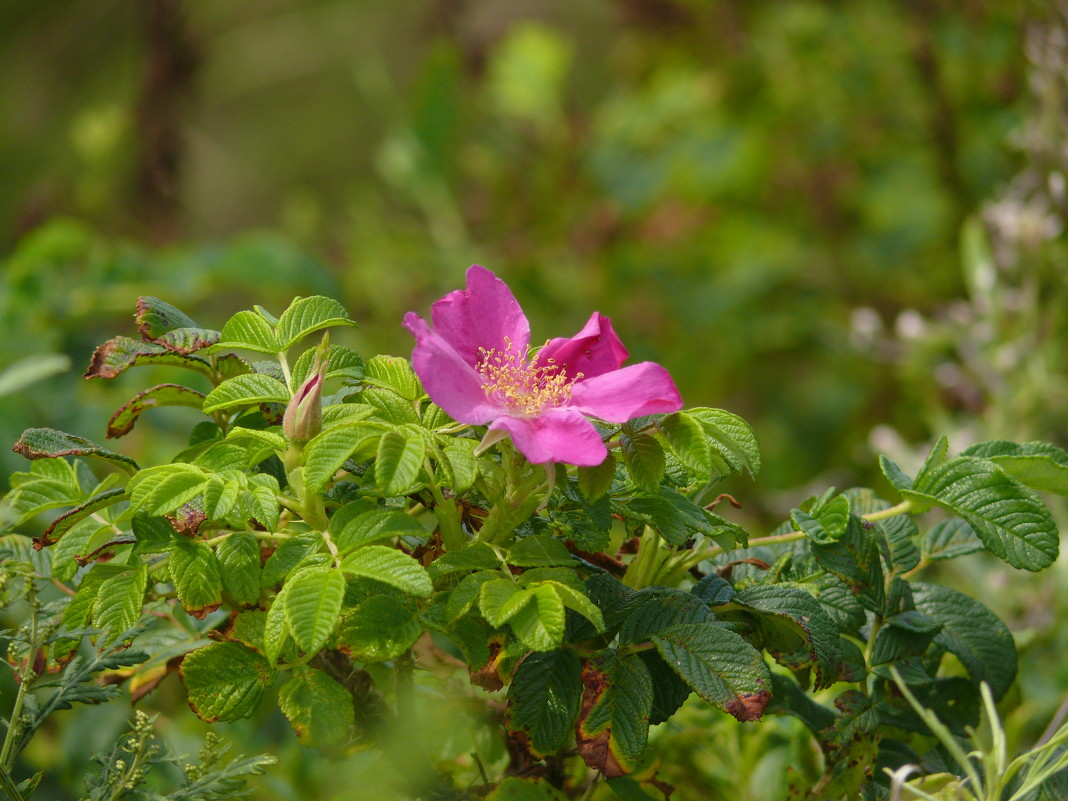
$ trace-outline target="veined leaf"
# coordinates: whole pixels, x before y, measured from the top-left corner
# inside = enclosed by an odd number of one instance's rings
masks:
[[[365,383],[391,390],[405,400],[414,402],[420,398],[423,392],[420,382],[406,359],[399,357],[381,355],[370,358],[366,363],[365,376]]]
[[[715,468],[711,449],[702,424],[687,412],[676,412],[665,417],[659,421],[658,425],[672,451],[689,468],[707,476],[713,473]]]
[[[310,441],[305,447],[303,455],[304,465],[304,479],[307,492],[318,493],[351,456],[361,462],[376,454],[378,439],[387,429],[380,423],[358,421],[353,423],[340,424],[325,430]]]
[[[551,582],[532,584],[521,592],[531,594],[533,602],[522,605],[516,613],[509,618],[509,626],[524,645],[535,651],[549,651],[560,647],[563,641],[566,620],[564,604],[556,588],[561,585]]]
[[[286,608],[288,593],[288,584],[284,584],[277,594],[266,614],[263,633],[264,653],[270,665],[274,665],[285,648],[290,636],[287,621]]]
[[[810,548],[822,568],[841,579],[850,589],[864,607],[872,611],[881,612],[885,603],[885,591],[882,566],[875,532],[865,526],[857,515],[851,515],[845,534],[837,541],[825,544],[811,543]]]
[[[1068,495],[1068,452],[1049,443],[1033,442],[1020,444],[1003,440],[996,440],[976,444],[962,452],[960,456],[972,456],[986,459],[997,464],[1010,476],[1032,489]]]
[[[350,575],[366,577],[395,587],[416,597],[428,598],[433,590],[431,580],[425,569],[416,559],[396,549],[380,545],[370,545],[359,549],[345,557],[341,566],[342,571]]]
[[[985,546],[976,534],[973,528],[964,520],[953,518],[938,522],[925,533],[922,544],[923,556],[930,560],[950,559],[985,550]]]
[[[620,434],[621,452],[625,466],[637,486],[650,492],[657,492],[665,470],[665,455],[662,447],[655,437],[645,431]]]
[[[328,350],[326,379],[341,378],[349,382],[355,382],[361,380],[364,375],[364,361],[361,355],[350,348],[340,345],[330,344]],[[310,377],[315,360],[316,348],[308,348],[297,360],[292,369],[292,381],[294,387],[302,386]]]
[[[129,567],[121,572],[106,579],[101,583],[94,603],[91,617],[95,626],[110,631],[105,642],[110,643],[133,626],[141,617],[148,577],[147,568],[142,564]]]
[[[305,532],[282,541],[264,564],[261,576],[261,588],[266,589],[271,588],[280,582],[299,564],[308,556],[319,551],[323,543],[320,535],[316,532]]]
[[[540,778],[530,779],[522,779],[515,777],[506,777],[486,799],[486,801],[567,801],[563,795],[545,780]]]
[[[119,336],[109,340],[95,349],[89,366],[84,374],[85,378],[112,379],[132,367],[142,365],[185,367],[208,378],[212,375],[212,368],[207,360],[198,356],[182,354],[168,349],[162,345]]]
[[[174,542],[174,548],[170,555],[169,572],[179,600],[187,612],[200,619],[221,604],[223,584],[216,555],[206,543],[177,536]]]
[[[682,624],[665,630],[651,638],[664,660],[701,697],[740,720],[749,721],[760,719],[770,699],[771,674],[759,653],[739,635],[715,624]]]
[[[168,350],[183,355],[188,355],[216,344],[220,341],[221,333],[217,331],[195,327],[185,327],[171,330],[152,339],[153,342],[161,345]]]
[[[252,606],[258,603],[261,586],[260,546],[254,536],[247,532],[234,532],[217,546],[216,555],[221,567],[221,575],[225,592],[236,604]]]
[[[616,459],[612,453],[608,453],[604,461],[599,465],[591,467],[581,467],[577,468],[579,490],[590,503],[596,501],[608,493],[615,478],[616,472]]]
[[[914,540],[918,535],[918,528],[913,518],[906,514],[901,514],[872,523],[882,536],[885,557],[894,574],[901,574],[913,570],[920,562],[920,552]],[[842,493],[850,499],[854,512],[859,515],[864,515],[890,508],[890,504],[876,496],[872,490],[865,488],[854,488]]]
[[[341,506],[330,519],[330,529],[340,554],[345,555],[362,546],[394,539],[403,536],[426,536],[426,531],[418,520],[398,509],[389,509],[377,506],[370,506],[365,502],[358,501]]]
[[[441,449],[448,465],[441,465],[447,468],[448,478],[446,484],[451,487],[456,495],[461,495],[467,492],[474,484],[478,476],[478,467],[477,460],[474,454],[474,448],[478,445],[472,440],[456,440]]]
[[[274,681],[274,672],[263,656],[236,642],[215,643],[188,653],[183,659],[179,671],[188,693],[190,705],[199,718],[208,722],[231,721],[250,716],[257,707],[265,689]]]
[[[198,324],[187,315],[172,305],[158,298],[150,296],[143,296],[138,298],[136,306],[135,321],[139,333],[146,339],[151,340],[176,329],[185,328],[198,328]]]
[[[205,396],[201,393],[184,386],[176,384],[161,384],[141,392],[128,401],[113,414],[107,423],[106,436],[110,439],[117,438],[129,433],[143,412],[149,408],[168,406],[183,406],[201,409]]]
[[[710,622],[713,618],[708,608],[698,595],[677,589],[664,587],[645,587],[627,596],[617,612],[617,617],[623,620],[619,633],[619,641],[621,645],[647,641],[654,634],[683,623],[697,623]]]
[[[1059,547],[1059,537],[1056,526],[1048,510],[1032,491],[1008,475],[993,462],[973,457],[957,457],[920,476],[911,490],[902,490],[903,497],[920,504],[937,505],[952,511],[968,522],[989,550],[1014,567],[1035,571],[1048,566],[1056,559]]]
[[[288,629],[299,647],[307,654],[316,653],[325,645],[337,624],[345,592],[345,581],[342,573],[332,567],[301,569],[287,581],[288,589],[285,608]]]
[[[79,456],[99,459],[115,465],[130,473],[139,470],[137,463],[129,457],[106,449],[87,439],[48,428],[32,428],[24,431],[12,448],[16,452],[31,460],[71,456]]]
[[[245,310],[237,313],[227,321],[222,330],[220,342],[215,346],[215,350],[230,348],[275,354],[283,351],[274,325],[262,316],[253,311]]]
[[[716,449],[735,471],[746,470],[751,476],[759,472],[761,465],[760,451],[756,436],[749,424],[740,417],[724,410],[709,408],[694,408],[687,410],[687,414],[698,421],[702,426],[712,448]]]
[[[158,516],[172,512],[204,492],[208,484],[207,474],[197,466],[181,463],[176,463],[147,468],[137,473],[126,486],[132,509],[153,516]]]
[[[566,648],[558,651],[531,654],[520,663],[508,691],[510,725],[524,730],[528,734],[533,752],[545,756],[558,752],[568,744],[579,713],[583,690],[581,663],[575,651]]]
[[[208,414],[221,410],[264,403],[274,403],[287,404],[290,399],[290,393],[283,383],[269,376],[257,373],[236,376],[226,380],[213,389],[203,401],[203,411]]]
[[[301,743],[306,746],[326,748],[339,745],[348,739],[349,731],[355,720],[355,712],[352,694],[322,671],[302,666],[294,670],[292,678],[281,687],[279,693],[279,706],[291,724]]]
[[[574,558],[563,543],[548,533],[526,537],[520,540],[507,551],[507,564],[523,567],[535,567],[573,564]]]
[[[496,628],[501,627],[525,606],[534,601],[534,594],[517,586],[514,582],[508,579],[500,578],[487,581],[481,585],[479,597],[479,610],[488,623]]]
[[[278,317],[277,334],[281,351],[287,350],[304,337],[316,331],[335,326],[355,326],[344,307],[336,300],[323,296],[312,296],[304,298],[300,297],[295,298],[288,308]]]
[[[613,650],[603,650],[588,661],[581,672],[583,692],[576,734],[578,753],[589,767],[602,772],[606,778],[614,778],[633,771],[645,751],[653,697],[652,682],[645,664],[635,654],[621,659]]]
[[[125,499],[125,489],[112,489],[95,495],[69,511],[56,518],[36,541],[42,546],[50,545],[56,542],[69,530],[87,518]]]
[[[916,609],[941,625],[941,630],[935,637],[935,642],[956,656],[966,668],[975,684],[985,681],[989,684],[996,700],[1002,696],[1015,678],[1017,667],[1017,653],[1013,637],[1003,622],[981,603],[948,587],[914,582],[912,588]]]
[[[410,604],[392,596],[376,595],[366,599],[344,617],[336,635],[337,647],[356,660],[367,663],[376,663],[394,659],[408,650],[425,630],[416,611]]]
[[[377,487],[384,497],[400,496],[412,491],[422,469],[425,447],[422,437],[392,429],[383,434],[379,440],[375,465],[375,479]]]
[[[900,468],[896,463],[884,455],[880,455],[879,460],[881,469],[884,475],[892,486],[899,491],[911,489],[913,485],[913,479],[909,478]]]

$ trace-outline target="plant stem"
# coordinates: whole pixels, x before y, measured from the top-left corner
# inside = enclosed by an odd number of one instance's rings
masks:
[[[20,674],[17,692],[0,756],[0,771],[9,776],[14,761],[15,745],[21,733],[21,718],[26,695],[33,676],[33,659],[37,646],[38,610],[36,594],[30,596],[30,633],[26,663]]]

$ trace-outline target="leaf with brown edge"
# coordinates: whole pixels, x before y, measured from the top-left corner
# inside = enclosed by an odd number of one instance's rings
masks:
[[[646,748],[653,697],[652,680],[644,663],[635,655],[620,658],[614,650],[606,649],[594,655],[584,666],[581,675],[583,690],[581,705],[576,731],[577,751],[587,765],[601,772],[608,778],[622,776],[634,770]]]
[[[151,296],[143,296],[138,298],[136,306],[135,321],[138,331],[145,340],[153,340],[175,329],[190,328],[198,328],[197,323],[184,313],[172,305],[158,298]]]
[[[130,473],[137,471],[139,467],[132,458],[106,449],[85,438],[48,428],[32,428],[24,431],[11,450],[30,460],[45,459],[66,456],[80,456],[100,459],[115,465]]]
[[[131,431],[141,414],[149,408],[169,406],[184,406],[200,409],[205,395],[182,385],[168,383],[152,387],[139,393],[120,407],[109,419],[106,431],[106,438],[111,439],[123,436]]]
[[[56,518],[40,536],[34,539],[34,548],[38,550],[55,543],[68,531],[83,520],[99,511],[123,500],[125,496],[125,489],[119,488],[100,493],[90,498],[81,504]]]
[[[238,643],[224,642],[208,645],[186,654],[180,666],[179,673],[188,693],[189,705],[199,718],[207,722],[231,721],[250,716],[255,710],[265,690],[273,681],[276,674],[263,656]]]
[[[221,333],[210,329],[194,328],[177,328],[151,340],[156,343],[161,345],[169,351],[184,355],[188,355],[218,343],[221,338]]]
[[[131,367],[141,365],[155,365],[185,367],[210,378],[212,372],[211,364],[205,359],[197,356],[183,354],[169,350],[162,345],[120,336],[109,340],[96,348],[92,356],[90,364],[82,377],[89,378],[113,379]]]

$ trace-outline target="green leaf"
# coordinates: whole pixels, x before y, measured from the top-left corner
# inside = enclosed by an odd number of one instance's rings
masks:
[[[223,587],[217,559],[212,549],[205,542],[176,537],[174,543],[174,548],[170,555],[169,568],[170,576],[179,600],[188,613],[201,619],[221,604]]]
[[[145,339],[155,339],[175,329],[188,328],[197,328],[198,324],[188,316],[172,305],[158,298],[150,296],[143,296],[138,298],[136,306],[135,321],[139,332]]]
[[[139,341],[126,337],[116,337],[95,348],[90,365],[84,374],[85,378],[113,379],[131,367],[144,365],[181,367],[210,378],[213,372],[211,364],[205,359],[197,356],[180,354],[156,343]],[[235,365],[227,365],[238,371]]]
[[[394,659],[407,651],[423,633],[424,628],[415,609],[409,604],[398,598],[384,595],[376,595],[366,599],[345,616],[337,632],[337,648],[356,660],[367,663],[378,663]]]
[[[154,517],[172,512],[204,492],[208,484],[207,475],[197,466],[180,463],[176,463],[147,468],[137,473],[126,486],[132,509]]]
[[[686,411],[689,415],[702,425],[711,447],[721,455],[735,471],[745,471],[752,475],[756,475],[762,466],[758,442],[755,433],[749,424],[738,416],[724,410],[708,408],[693,408]]]
[[[375,455],[379,438],[385,429],[380,424],[368,422],[359,421],[337,425],[325,430],[306,444],[303,455],[305,484],[307,492],[314,494],[321,492],[327,483],[350,457],[363,461]]]
[[[91,617],[94,625],[110,632],[104,642],[109,643],[134,626],[141,617],[148,577],[146,565],[138,564],[105,579],[100,585],[95,600]]]
[[[432,594],[433,588],[430,578],[425,569],[416,559],[396,549],[380,545],[369,545],[354,552],[345,557],[341,566],[342,571],[350,575],[366,577],[395,587],[416,597],[427,598]]]
[[[285,584],[275,597],[266,615],[263,633],[264,653],[270,665],[274,665],[285,648],[290,636],[287,621],[286,607],[289,585]]]
[[[560,647],[562,643],[566,624],[565,607],[556,587],[563,586],[552,582],[533,584],[520,592],[531,594],[533,602],[522,605],[516,613],[509,618],[509,626],[524,645],[535,651],[549,651]]]
[[[423,391],[419,380],[406,359],[399,357],[381,355],[370,358],[367,362],[365,373],[365,383],[391,390],[405,400],[414,402],[422,396]]]
[[[67,532],[82,521],[125,499],[125,489],[112,489],[97,494],[55,519],[36,541],[43,546],[47,546],[56,542]]]
[[[986,459],[997,464],[1010,476],[1032,489],[1068,495],[1068,452],[1049,443],[1035,442],[1020,444],[1003,440],[996,440],[976,444],[962,452],[960,456],[972,456]]]
[[[421,472],[425,449],[425,445],[421,436],[403,433],[393,429],[383,434],[378,443],[375,471],[376,486],[384,497],[391,497],[405,495],[413,490]]]
[[[0,372],[0,397],[17,393],[38,382],[63,373],[69,370],[71,366],[70,357],[64,354],[52,353],[36,353],[29,356],[25,356],[7,365]]]
[[[249,532],[234,532],[217,546],[216,555],[220,564],[223,587],[228,596],[237,604],[252,606],[258,603],[261,587],[261,574],[260,547],[255,537]]]
[[[106,436],[110,439],[123,436],[131,430],[143,412],[149,408],[169,406],[182,406],[200,409],[205,396],[201,393],[178,384],[161,384],[141,392],[128,401],[113,414],[107,424]]]
[[[207,414],[226,409],[255,405],[263,403],[273,403],[288,404],[291,395],[283,383],[267,375],[256,373],[236,376],[223,382],[210,392],[203,402],[203,411]]]
[[[874,666],[898,662],[923,653],[942,627],[938,622],[916,610],[910,610],[888,617],[885,624],[876,634],[868,663]]]
[[[445,484],[451,487],[455,495],[462,495],[472,488],[478,476],[478,463],[473,451],[477,444],[472,440],[458,440],[442,448],[442,452],[447,462],[448,479]]]
[[[302,745],[320,748],[327,748],[343,744],[349,737],[349,731],[355,720],[355,712],[352,694],[322,671],[304,667],[294,669],[292,678],[281,687],[279,693],[279,706],[291,724]]]
[[[548,534],[541,534],[525,537],[520,540],[508,550],[506,560],[508,564],[523,567],[532,567],[562,565],[568,565],[573,563],[574,559],[563,542]]]
[[[196,327],[186,327],[174,329],[152,339],[152,341],[163,346],[168,350],[183,355],[190,355],[195,352],[209,347],[218,343],[221,337],[220,332]]]
[[[1059,537],[1056,526],[1047,508],[1030,489],[1009,476],[993,462],[973,457],[960,457],[949,461],[919,477],[912,490],[901,491],[904,497],[919,504],[936,505],[954,512],[969,523],[989,550],[1014,567],[1035,571],[1051,565],[1058,555]]]
[[[701,623],[711,621],[713,617],[704,602],[695,594],[672,588],[654,586],[643,588],[627,596],[616,614],[624,621],[619,632],[619,644],[624,645],[646,641],[654,634],[683,623]]]
[[[752,586],[739,592],[730,606],[739,605],[756,611],[756,624],[763,646],[778,659],[787,658],[800,649],[806,652],[815,673],[814,689],[826,688],[836,681],[837,664],[840,660],[839,635],[834,622],[811,595],[798,587],[777,584]],[[718,607],[712,610],[719,619],[731,619]]]
[[[508,691],[511,725],[528,733],[532,750],[541,757],[554,754],[566,746],[570,740],[579,712],[583,689],[581,677],[582,665],[575,651],[566,648],[558,651],[531,654],[519,664]]]
[[[345,555],[365,545],[406,536],[426,537],[426,531],[418,520],[400,510],[368,505],[367,501],[358,501],[341,506],[330,519],[329,527],[340,554]]]
[[[183,659],[180,668],[180,675],[189,695],[189,704],[200,719],[208,722],[231,721],[250,716],[256,709],[265,690],[273,681],[275,673],[262,655],[236,642],[215,643],[188,653]]]
[[[608,453],[605,459],[598,466],[577,468],[579,490],[590,503],[596,501],[607,494],[611,487],[616,475],[616,459],[612,453]]]
[[[650,722],[653,726],[666,721],[674,715],[691,694],[691,688],[664,661],[656,650],[645,650],[637,654],[646,666],[652,680],[654,694]]]
[[[609,779],[631,772],[636,767],[646,748],[653,697],[652,681],[643,661],[635,655],[620,658],[613,650],[602,650],[586,663],[580,676],[584,687],[576,736],[579,754],[588,766],[603,773]]]
[[[879,548],[874,530],[866,527],[859,517],[851,515],[845,534],[837,541],[826,544],[810,543],[810,549],[823,569],[841,579],[864,606],[871,611],[881,612],[885,603],[885,590]]]
[[[664,660],[702,698],[742,721],[752,721],[760,718],[770,699],[771,675],[759,652],[737,634],[721,626],[706,624],[682,624],[665,630],[651,638]]]
[[[650,492],[657,492],[665,470],[665,455],[662,447],[655,437],[645,431],[628,434],[623,432],[620,436],[621,452],[625,466],[637,486]]]
[[[930,560],[950,559],[985,550],[985,547],[971,526],[964,520],[954,518],[940,521],[925,533],[922,544],[923,557]]]
[[[269,474],[261,473],[248,476],[248,504],[257,522],[268,531],[273,531],[277,530],[280,514],[280,505],[279,498],[280,490],[277,479]]]
[[[911,489],[913,485],[913,480],[906,475],[894,461],[884,455],[880,455],[879,460],[881,469],[884,475],[892,486],[899,491]]]
[[[486,581],[480,586],[479,601],[479,609],[482,615],[490,625],[496,628],[500,627],[509,620],[525,606],[534,600],[534,594],[527,590],[519,588],[514,582],[508,579],[500,578],[493,580]]]
[[[221,339],[215,349],[233,348],[275,354],[283,351],[275,328],[267,319],[253,311],[245,310],[237,313],[223,326]]]
[[[301,562],[310,555],[319,551],[322,544],[322,537],[317,532],[306,532],[282,541],[264,564],[261,576],[261,588],[266,589],[273,587],[281,581]]]
[[[307,298],[297,297],[279,317],[277,327],[277,335],[282,351],[287,350],[304,337],[316,331],[335,326],[355,326],[344,307],[336,300],[323,296],[312,296]]]
[[[658,426],[669,446],[682,463],[703,475],[711,475],[715,469],[711,449],[702,424],[687,412],[676,412],[665,417],[659,421]]]
[[[361,355],[350,348],[341,345],[331,344],[328,350],[326,379],[340,378],[349,383],[361,380],[364,375],[364,361]],[[309,348],[300,355],[292,369],[292,383],[294,387],[301,387],[310,377],[315,362],[316,348]]]
[[[292,637],[305,654],[316,654],[327,642],[338,622],[345,593],[345,580],[340,571],[329,567],[314,567],[300,570],[287,581],[288,589],[285,608],[287,626]]]
[[[540,778],[530,779],[522,779],[515,777],[506,777],[486,799],[486,801],[566,801],[566,797],[545,780]]]
[[[883,538],[888,565],[894,574],[906,573],[914,569],[920,562],[920,552],[915,543],[919,530],[913,518],[904,513],[872,523]],[[872,490],[865,488],[853,488],[842,494],[850,498],[855,514],[864,515],[890,508],[890,504],[876,496]]]
[[[933,445],[924,462],[917,476],[916,482],[921,481],[924,475],[945,463],[948,455],[948,440],[944,435],[940,435]]]
[[[449,551],[443,554],[430,564],[428,571],[435,581],[452,573],[476,570],[492,569],[500,566],[500,561],[492,548],[484,543],[472,543],[459,551]]]
[[[1013,637],[1003,622],[980,602],[947,587],[916,582],[911,585],[916,609],[942,626],[934,641],[958,658],[968,672],[976,686],[984,680],[988,683],[996,699],[1001,698],[1014,680],[1017,669],[1017,652]]]
[[[665,487],[660,488],[656,496],[637,496],[624,506],[627,513],[655,529],[667,543],[678,547],[700,534],[714,538],[722,536],[730,537],[732,541],[745,541],[746,536],[743,530],[697,505],[681,494]]]
[[[32,428],[24,431],[11,449],[30,460],[72,456],[95,458],[115,465],[126,471],[131,473],[139,469],[137,463],[129,457],[106,449],[87,439],[48,428]]]

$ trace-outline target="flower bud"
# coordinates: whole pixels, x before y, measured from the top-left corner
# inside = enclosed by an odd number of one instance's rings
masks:
[[[321,397],[327,366],[323,348],[316,354],[316,362],[311,375],[294,395],[287,406],[283,418],[283,428],[286,438],[291,442],[303,443],[315,437],[322,429]]]

